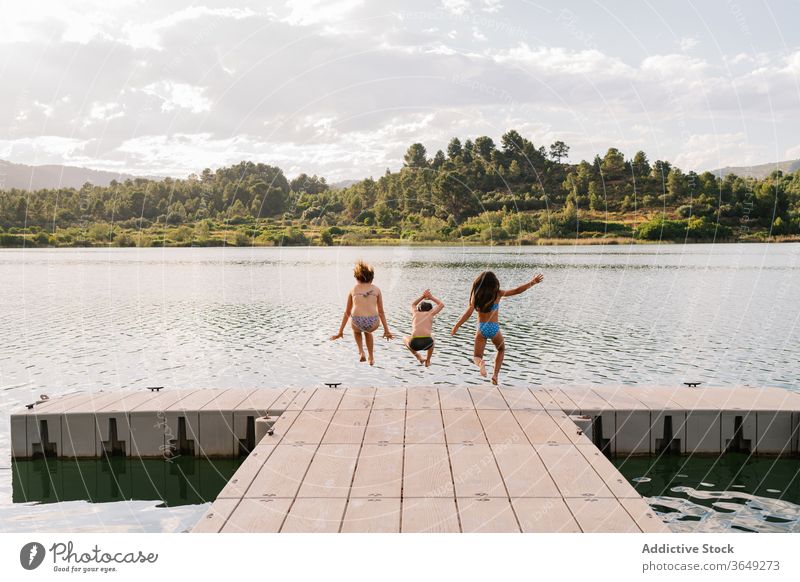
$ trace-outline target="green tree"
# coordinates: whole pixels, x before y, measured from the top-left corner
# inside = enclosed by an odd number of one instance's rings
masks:
[[[461,141],[457,137],[453,137],[450,141],[447,147],[447,155],[450,160],[454,160],[458,158],[462,155],[462,148]]]
[[[227,214],[229,222],[232,224],[238,224],[252,217],[251,216],[240,199],[236,199],[229,209]]]
[[[207,243],[210,238],[210,226],[208,220],[202,220],[196,223],[194,231],[194,236],[200,245]]]
[[[487,136],[481,136],[476,138],[474,146],[477,153],[483,160],[488,161],[492,160],[492,154],[495,150],[495,145],[493,140]]]
[[[513,159],[518,158],[524,150],[525,140],[517,131],[512,129],[501,136],[501,145],[506,158],[509,162]]]
[[[332,246],[334,241],[333,242],[333,237],[330,229],[323,229],[320,233],[320,239],[322,244],[326,246]]]
[[[589,208],[593,211],[597,211],[604,210],[603,198],[601,194],[600,189],[595,181],[590,181],[588,186]]]
[[[638,151],[634,156],[632,163],[632,170],[636,178],[642,178],[649,177],[651,173],[651,167],[646,154],[642,151]]]
[[[426,148],[420,143],[413,143],[408,149],[404,157],[404,165],[409,168],[418,169],[427,167]]]
[[[560,164],[562,160],[567,158],[570,148],[564,142],[559,140],[550,145],[549,150],[550,157],[557,163]]]
[[[625,159],[621,152],[615,148],[609,148],[602,161],[601,169],[606,180],[617,180],[625,177]]]
[[[667,195],[669,202],[676,203],[683,199],[686,193],[686,179],[683,173],[677,168],[672,168],[667,178]]]
[[[670,163],[661,160],[657,160],[652,167],[652,177],[660,184],[666,184],[666,181],[672,167]]]
[[[435,170],[440,169],[444,164],[446,160],[444,153],[440,150],[438,150],[435,155],[431,163],[431,167]]]

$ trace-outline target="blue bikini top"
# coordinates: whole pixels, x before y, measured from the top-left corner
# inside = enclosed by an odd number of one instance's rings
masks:
[[[491,305],[489,311],[497,311],[499,307],[499,303],[495,303]]]

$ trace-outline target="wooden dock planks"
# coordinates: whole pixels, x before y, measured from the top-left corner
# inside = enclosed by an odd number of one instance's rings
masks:
[[[323,444],[359,444],[363,442],[364,435],[370,411],[367,409],[339,409],[333,416],[322,441]]]
[[[569,415],[579,413],[603,419],[603,439],[612,438],[611,451],[651,452],[663,438],[667,417],[683,451],[718,452],[731,440],[735,417],[742,417],[745,437],[753,442],[757,454],[782,446],[798,449],[797,428],[800,417],[800,394],[775,388],[697,388],[653,386],[551,386],[529,389],[486,386],[428,386],[399,388],[314,388],[145,391],[95,394],[76,393],[42,403],[11,418],[13,453],[25,457],[40,437],[39,419],[51,422],[50,440],[58,439],[56,453],[66,456],[95,456],[108,439],[109,420],[116,420],[117,438],[129,447],[128,454],[154,455],[175,439],[176,419],[185,416],[186,439],[220,440],[219,446],[194,448],[202,454],[233,455],[254,419],[267,413],[278,416],[273,433],[256,445],[194,531],[456,532],[461,531],[668,531],[659,518],[586,435],[580,434]],[[165,416],[164,434],[150,431],[152,423]]]
[[[535,445],[536,450],[548,470],[563,498],[608,497],[614,497],[610,490],[588,461],[581,453],[575,445],[560,445]]]
[[[367,425],[364,437],[364,443],[375,444],[400,444],[404,443],[405,423],[406,410],[384,409],[377,410],[373,409],[370,415]]]
[[[397,498],[354,498],[349,500],[341,527],[341,533],[399,533],[401,517],[401,500]]]
[[[307,497],[315,498],[336,497],[348,498],[353,476],[361,445],[351,444],[338,444],[336,445],[320,445],[315,454],[298,493],[298,498]]]
[[[506,489],[500,474],[492,451],[488,444],[459,444],[448,447],[452,466],[456,496],[460,498],[483,497],[507,497]]]
[[[364,444],[361,450],[351,488],[350,497],[380,497],[384,498],[401,497],[403,454],[403,445],[397,444]]]
[[[450,467],[450,460],[446,444],[407,444],[404,449],[403,482],[403,495],[407,497],[453,497],[453,479]]]
[[[455,410],[443,409],[442,412],[445,434],[447,442],[451,444],[470,443],[487,443],[486,438],[479,418],[475,410],[471,409],[467,410]]]
[[[457,506],[454,497],[432,498],[413,498],[405,497],[402,504],[402,523],[401,532],[406,533],[457,533],[461,532]]]
[[[316,450],[316,445],[300,445],[282,444],[277,446],[260,469],[247,490],[245,496],[251,498],[276,497],[284,497],[293,498],[298,491]]]

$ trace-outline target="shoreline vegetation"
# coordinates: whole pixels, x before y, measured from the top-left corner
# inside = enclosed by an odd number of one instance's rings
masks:
[[[615,148],[575,165],[565,162],[570,147],[558,140],[545,149],[510,129],[497,146],[488,135],[463,141],[453,137],[446,149],[429,156],[423,144],[412,144],[406,152],[402,169],[376,178],[367,178],[342,188],[330,187],[324,178],[302,173],[290,181],[280,168],[260,163],[245,162],[181,179],[131,179],[104,186],[84,185],[81,189],[0,190],[0,247],[142,247],[400,245],[581,245],[669,242],[800,242],[800,170],[788,175],[778,170],[761,179],[684,172],[663,160],[651,162],[642,150],[629,159]]]

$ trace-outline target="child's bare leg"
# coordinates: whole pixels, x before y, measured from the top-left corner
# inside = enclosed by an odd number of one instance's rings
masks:
[[[499,373],[504,357],[505,346],[504,342],[504,338],[499,331],[492,339],[493,342],[497,350],[492,378],[492,384],[498,384],[498,379]]]
[[[367,351],[368,352],[369,364],[372,365],[374,364],[374,357],[373,352],[374,340],[372,332],[365,332],[365,336]]]
[[[427,354],[423,364],[427,367],[429,367],[431,362],[431,358],[434,350],[433,346],[427,350]],[[420,357],[420,361],[422,361],[421,359]]]
[[[405,337],[404,338],[404,344],[415,357],[418,361],[419,363],[423,363],[423,360],[421,356],[414,350],[410,347],[411,336],[407,336]]]
[[[479,368],[480,375],[485,377],[487,375],[485,363],[483,357],[486,344],[486,338],[478,331],[475,338],[474,355],[473,361]]]
[[[353,333],[356,344],[357,344],[360,361],[363,362],[367,360],[364,354],[363,344],[362,333],[359,329],[354,326],[352,326]]]

